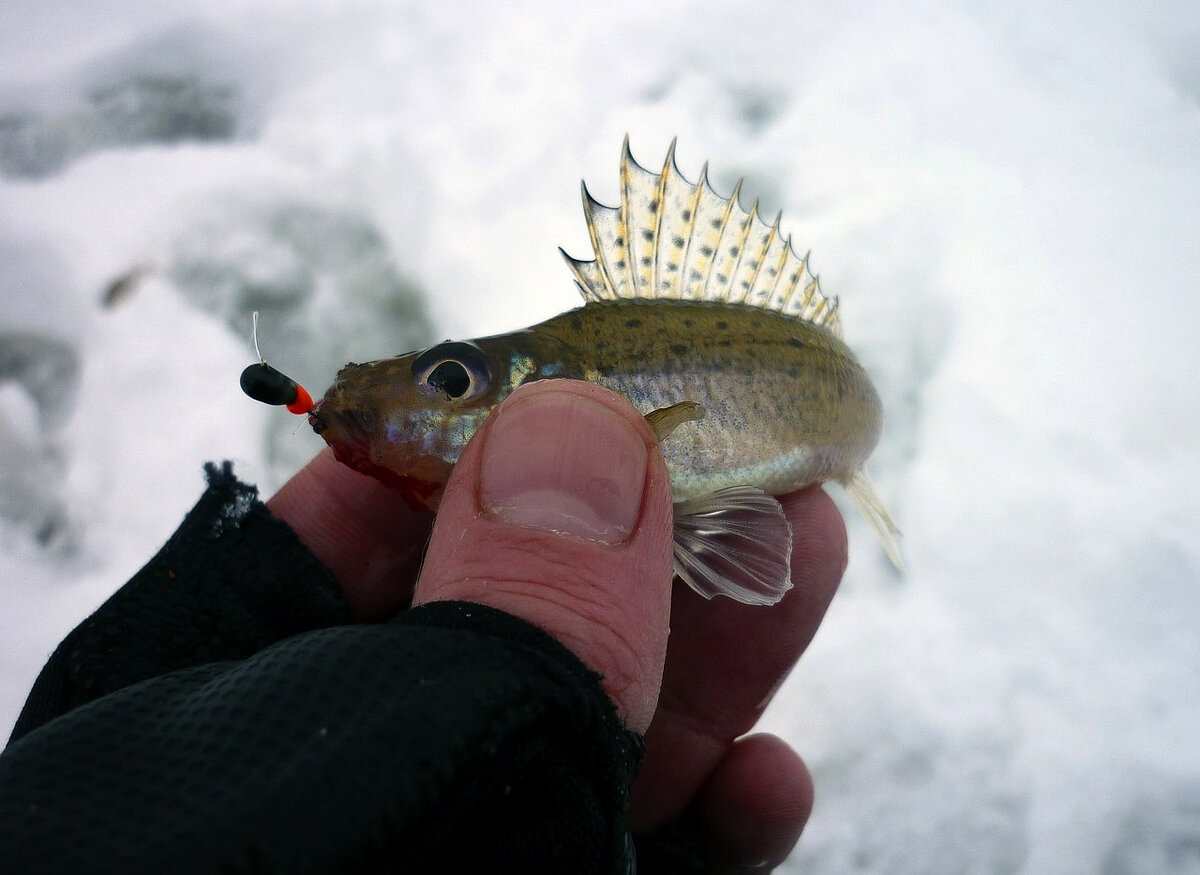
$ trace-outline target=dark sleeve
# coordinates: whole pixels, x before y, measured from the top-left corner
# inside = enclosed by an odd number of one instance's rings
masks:
[[[125,686],[179,669],[221,660],[242,659],[285,637],[314,629],[352,622],[351,613],[330,573],[303,545],[287,525],[273,517],[257,496],[257,488],[237,480],[228,461],[221,466],[206,464],[207,490],[173,536],[150,562],[62,641],[40,674],[13,729],[10,743],[49,720]]]
[[[625,872],[632,856],[625,820],[629,786],[641,756],[641,738],[623,729],[596,676],[563,646],[531,624],[476,604],[438,603],[403,612],[387,625],[354,624],[328,573],[226,468],[210,470],[210,489],[159,555],[60,645],[37,683],[0,762],[0,860],[13,872]]]

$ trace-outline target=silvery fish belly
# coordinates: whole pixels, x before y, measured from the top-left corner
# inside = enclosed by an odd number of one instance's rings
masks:
[[[661,173],[650,172],[633,161],[626,141],[621,164],[621,204],[606,208],[584,192],[584,206],[595,255],[589,262],[566,257],[586,304],[525,330],[471,341],[448,341],[425,350],[343,369],[309,419],[341,461],[397,487],[413,505],[434,509],[460,452],[491,410],[522,383],[559,377],[595,381],[624,395],[644,414],[660,438],[675,501],[675,571],[705,597],[722,594],[748,604],[775,604],[790,587],[791,528],[775,496],[832,479],[844,485],[899,567],[895,526],[862,468],[879,438],[883,412],[871,381],[843,340],[836,299],[829,298],[775,223],[768,225],[738,204],[738,191],[721,199],[702,176],[694,185],[681,176],[669,151]]]

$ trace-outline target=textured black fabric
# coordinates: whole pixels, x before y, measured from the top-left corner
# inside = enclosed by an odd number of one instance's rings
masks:
[[[0,762],[0,872],[121,872],[623,872],[633,857],[625,823],[629,787],[641,757],[641,737],[623,729],[596,676],[567,649],[538,628],[493,609],[466,603],[437,603],[403,612],[387,625],[354,625],[330,575],[256,499],[254,489],[235,480],[228,465],[209,468],[210,488],[160,554],[62,643],[39,678]],[[699,858],[684,852],[642,872],[694,871]]]
[[[320,627],[351,622],[351,614],[331,574],[301,544],[291,529],[273,516],[257,498],[257,488],[237,481],[228,462],[219,467],[207,464],[208,489],[163,549],[132,579],[63,640],[40,675],[15,726],[10,741],[59,714],[132,683],[177,669],[210,661],[242,658],[288,635]]]

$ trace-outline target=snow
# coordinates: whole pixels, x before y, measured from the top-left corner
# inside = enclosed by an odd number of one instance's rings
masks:
[[[262,345],[274,364],[319,392],[339,361],[517,328],[577,303],[556,247],[588,253],[576,181],[612,204],[621,136],[652,167],[678,134],[678,164],[693,179],[706,159],[719,192],[744,175],[743,195],[783,222],[842,305],[847,336],[877,380],[890,420],[871,470],[903,528],[908,575],[896,578],[853,513],[851,569],[820,635],[763,720],[804,753],[817,781],[818,806],[787,871],[831,873],[1199,873],[1200,861],[1200,392],[1200,7],[1187,2],[821,4],[607,3],[580,9],[529,0],[504,5],[244,0],[205,11],[190,3],[17,1],[0,10],[0,726],[10,726],[36,673],[57,641],[152,555],[200,493],[203,460],[229,458],[268,494],[321,443],[288,418],[241,397],[235,376],[249,360],[248,310],[264,310]],[[128,294],[105,308],[104,291],[125,276]]]

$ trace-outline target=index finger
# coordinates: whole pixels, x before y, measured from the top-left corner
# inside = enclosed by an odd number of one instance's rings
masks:
[[[356,616],[363,621],[381,621],[409,604],[431,528],[433,513],[410,509],[399,492],[338,462],[326,447],[266,502],[273,515],[289,524],[307,548],[332,571]]]

